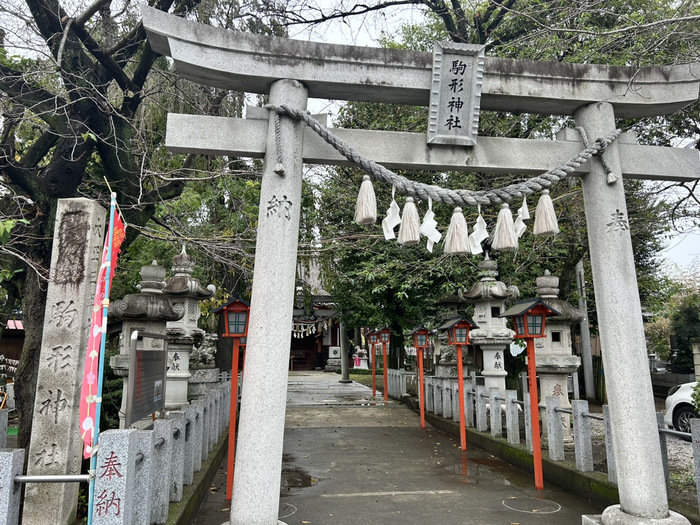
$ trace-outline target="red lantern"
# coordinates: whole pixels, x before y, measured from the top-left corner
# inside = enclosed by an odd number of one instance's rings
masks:
[[[535,486],[537,490],[543,490],[543,480],[538,402],[538,397],[536,375],[536,359],[534,343],[534,339],[546,337],[545,328],[546,317],[560,315],[557,311],[547,305],[539,298],[521,300],[499,316],[512,319],[516,338],[525,339],[527,346],[528,370],[528,377],[531,414],[530,412],[532,434],[533,452],[533,467],[535,479]]]
[[[443,324],[439,329],[447,332],[449,344],[456,346],[457,359],[459,400],[460,424],[460,444],[462,450],[466,450],[466,432],[463,379],[463,371],[462,346],[469,344],[469,333],[472,328],[479,328],[476,324],[461,315],[452,319]]]
[[[425,414],[424,391],[423,353],[429,347],[429,336],[430,332],[424,327],[414,329],[411,333],[413,336],[414,345],[416,352],[419,370],[419,401],[421,421],[421,428],[425,428]]]
[[[231,382],[230,422],[229,435],[227,474],[227,487],[226,496],[227,500],[232,500],[233,479],[235,448],[235,428],[237,415],[238,397],[238,368],[240,347],[247,344],[247,338],[250,304],[239,297],[236,297],[228,303],[214,310],[213,313],[220,314],[225,314],[224,332],[223,337],[233,338],[233,354],[232,359]]]

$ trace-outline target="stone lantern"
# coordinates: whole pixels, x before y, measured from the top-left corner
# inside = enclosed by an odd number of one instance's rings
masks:
[[[210,298],[215,290],[212,284],[206,288],[202,286],[199,280],[193,277],[194,263],[188,255],[183,244],[181,253],[173,258],[173,275],[166,280],[163,291],[170,299],[172,303],[182,309],[184,313],[181,319],[167,322],[166,333],[168,337],[168,365],[165,396],[165,404],[167,409],[174,409],[188,403],[188,382],[191,376],[190,371],[190,356],[195,340],[202,341],[205,332],[196,326],[201,315],[199,301]]]
[[[505,381],[506,374],[504,354],[514,339],[514,332],[507,327],[507,319],[499,317],[505,310],[505,302],[519,298],[519,289],[514,286],[506,286],[503,282],[496,280],[498,274],[496,261],[491,260],[487,257],[479,263],[480,279],[468,292],[459,294],[461,299],[474,304],[474,313],[473,320],[479,327],[471,331],[470,335],[471,343],[481,349],[483,358],[483,374],[486,391],[492,387],[498,387],[503,397],[506,388]]]
[[[165,269],[153,261],[151,265],[142,266],[140,273],[141,277],[139,293],[125,295],[124,299],[113,301],[109,311],[111,321],[121,321],[122,325],[119,344],[119,355],[110,357],[110,364],[117,375],[123,377],[124,382],[121,408],[120,413],[120,428],[124,427],[128,389],[129,358],[131,335],[135,331],[155,333],[165,335],[167,322],[182,319],[184,312],[183,304],[173,304],[168,296],[163,293]],[[164,340],[154,338],[148,338],[139,343],[153,350],[164,349]]]
[[[562,408],[570,409],[571,405],[568,394],[568,375],[575,373],[580,365],[580,358],[572,354],[572,344],[571,325],[580,322],[583,317],[583,313],[563,299],[558,298],[559,288],[559,278],[546,271],[544,275],[536,279],[537,289],[537,295],[560,314],[549,318],[545,328],[546,338],[537,339],[535,344],[536,362],[536,368],[540,386],[540,407],[543,423],[543,435],[546,431],[546,422],[545,401],[546,397],[555,396],[560,397]],[[564,438],[568,440],[572,439],[570,424],[570,416],[566,414],[561,414],[564,433]]]

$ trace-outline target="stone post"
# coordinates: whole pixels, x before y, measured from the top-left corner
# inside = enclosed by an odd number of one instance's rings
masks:
[[[52,253],[50,281],[48,285],[44,325],[27,468],[27,474],[76,474],[80,472],[83,444],[80,438],[79,407],[83,369],[97,273],[101,262],[106,211],[94,201],[80,199],[60,199],[57,206]],[[27,525],[69,524],[75,517],[78,494],[78,483],[28,484],[25,493],[23,523]]]
[[[608,183],[604,168],[598,160],[590,160],[590,172],[582,177],[589,247],[609,405],[618,481],[620,504],[609,507],[603,512],[601,520],[604,525],[620,524],[669,523],[690,523],[677,513],[669,513],[651,383],[645,341],[626,203],[617,144],[613,142],[604,153],[607,164],[618,177],[616,182]],[[575,112],[576,125],[584,127],[590,140],[607,134],[616,128],[613,106],[606,102],[588,104]]]
[[[242,393],[235,471],[236,484],[231,505],[230,523],[237,525],[275,525],[278,521],[279,500],[290,344],[290,326],[293,314],[302,182],[302,152],[304,124],[279,116],[279,143],[275,140],[276,116],[271,111],[261,190],[253,285],[252,292],[245,376]],[[306,88],[295,80],[278,80],[271,85],[270,98],[271,104],[285,104],[293,108],[305,109],[308,95]],[[280,159],[284,173],[274,171]]]
[[[166,419],[157,419],[154,423],[154,438],[153,461],[152,465],[154,474],[153,479],[151,517],[151,522],[157,524],[161,524],[167,521],[169,507],[169,495],[171,480],[171,461],[173,446],[173,424],[172,420]]]
[[[341,363],[341,379],[338,381],[341,383],[350,383],[352,382],[349,377],[349,361],[347,339],[347,332],[346,323],[341,321],[340,324],[340,341]]]
[[[133,524],[144,525],[150,525],[154,498],[154,487],[152,482],[154,465],[154,430],[140,430],[136,432],[136,449],[135,474],[134,486],[137,487],[134,495]]]
[[[24,455],[24,449],[8,449],[6,450],[0,450],[0,522],[9,525],[17,525],[19,518],[21,499],[21,485],[18,483],[14,483],[15,476],[22,475],[23,471]]]
[[[95,481],[95,498],[93,520],[94,525],[118,525],[135,523],[136,514],[136,459],[138,448],[137,430],[108,430],[100,434]],[[45,509],[46,515],[51,514]]]

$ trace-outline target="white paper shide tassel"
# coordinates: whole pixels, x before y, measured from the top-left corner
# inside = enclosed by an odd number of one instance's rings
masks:
[[[524,197],[522,206],[518,210],[518,214],[515,220],[514,225],[514,230],[517,238],[519,239],[523,235],[527,228],[527,227],[524,221],[530,219],[530,215],[527,206],[526,197]]]
[[[470,254],[477,255],[483,253],[483,248],[481,243],[490,237],[487,230],[487,225],[481,213],[481,207],[479,204],[478,211],[478,216],[469,238]]]
[[[418,244],[420,237],[420,220],[417,208],[413,198],[411,197],[407,197],[404,207],[398,236],[398,243],[404,245],[413,245]]]
[[[514,223],[511,211],[507,203],[503,203],[499,212],[496,225],[493,236],[492,249],[497,250],[512,250],[517,249],[518,245],[517,236],[514,229]]]
[[[469,246],[469,240],[467,223],[460,207],[456,207],[454,210],[445,238],[444,245],[444,252],[454,254],[463,254],[470,253]]]
[[[377,217],[377,208],[376,199],[371,180],[369,175],[364,175],[362,183],[358,194],[355,213],[354,221],[359,224],[363,224],[367,225],[376,223]]]
[[[535,218],[533,232],[536,235],[555,235],[559,233],[559,229],[557,219],[552,200],[549,194],[549,190],[543,190],[535,211]]]

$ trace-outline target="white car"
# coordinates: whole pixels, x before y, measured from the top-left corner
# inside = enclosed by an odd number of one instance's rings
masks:
[[[690,419],[698,417],[698,415],[694,408],[692,397],[693,390],[698,382],[691,382],[672,387],[668,392],[665,402],[665,410],[664,421],[665,425],[681,432],[690,432]]]

